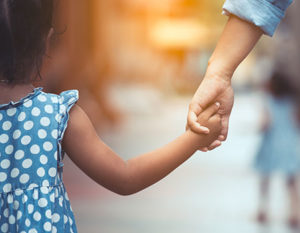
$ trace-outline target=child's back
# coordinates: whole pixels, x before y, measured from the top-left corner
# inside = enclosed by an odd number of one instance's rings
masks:
[[[68,91],[58,95],[43,93],[39,87],[30,94],[19,101],[0,105],[0,190],[1,194],[0,227],[1,232],[58,232],[76,232],[76,228],[73,215],[65,188],[62,182],[62,151],[61,142],[66,126],[68,118],[68,112],[73,104],[77,101],[78,95],[76,91]]]

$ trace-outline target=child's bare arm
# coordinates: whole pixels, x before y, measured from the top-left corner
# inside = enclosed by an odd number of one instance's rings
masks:
[[[106,145],[102,141],[96,133],[89,119],[86,115],[78,106],[74,106],[70,114],[70,118],[63,142],[63,148],[78,167],[99,184],[114,192],[124,195],[135,193],[155,183],[167,175],[187,159],[200,147],[209,145],[219,135],[221,128],[221,123],[220,116],[215,114],[218,108],[215,104],[201,114],[199,120],[205,125],[211,129],[211,135],[198,135],[189,130],[168,144],[158,149],[129,160],[127,162],[122,159]]]

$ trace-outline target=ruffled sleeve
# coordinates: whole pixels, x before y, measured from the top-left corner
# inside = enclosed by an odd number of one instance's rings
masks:
[[[286,10],[293,0],[226,0],[226,1],[223,7],[223,14],[229,15],[231,14],[236,16],[242,19],[252,23],[261,28],[266,35],[272,36],[274,33],[278,25],[283,18]]]
[[[59,141],[61,141],[66,130],[68,121],[69,119],[69,113],[72,107],[75,105],[79,98],[79,95],[77,90],[70,90],[62,92],[59,96],[58,102],[59,112],[59,116],[58,114],[59,120]]]

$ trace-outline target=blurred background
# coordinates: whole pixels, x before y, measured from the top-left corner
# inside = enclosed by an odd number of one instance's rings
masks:
[[[43,85],[47,91],[58,93],[63,90],[75,88],[80,90],[80,98],[79,105],[87,112],[102,139],[125,160],[163,145],[184,132],[187,112],[189,102],[204,76],[208,60],[227,20],[222,14],[223,0],[154,0],[150,1],[138,0],[71,0],[57,1],[55,23],[56,37],[52,44],[52,51],[44,69]],[[259,188],[259,176],[253,168],[253,163],[263,137],[260,120],[264,114],[265,95],[263,89],[264,84],[270,77],[275,69],[282,71],[296,87],[299,81],[299,46],[300,32],[298,23],[300,6],[299,2],[294,2],[273,38],[263,37],[255,49],[236,71],[233,80],[235,91],[235,103],[231,118],[229,135],[227,140],[220,148],[208,153],[197,152],[191,159],[165,179],[144,191],[128,197],[121,197],[102,188],[88,178],[67,158],[64,178],[76,217],[79,232],[134,233],[142,232],[147,233],[191,233],[200,232],[211,233],[298,232],[294,225],[288,224],[289,204],[285,175],[275,173],[270,186],[269,209],[269,222],[257,221],[257,213],[260,205]]]

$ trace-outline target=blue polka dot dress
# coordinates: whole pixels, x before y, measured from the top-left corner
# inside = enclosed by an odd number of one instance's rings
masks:
[[[62,181],[63,154],[61,143],[67,124],[71,107],[75,104],[78,99],[78,93],[76,90],[66,91],[59,95],[43,93],[40,87],[33,90],[34,91],[19,101],[0,105],[0,199],[1,203],[0,218],[0,232],[19,233],[56,232],[77,233],[74,217],[65,187]]]

